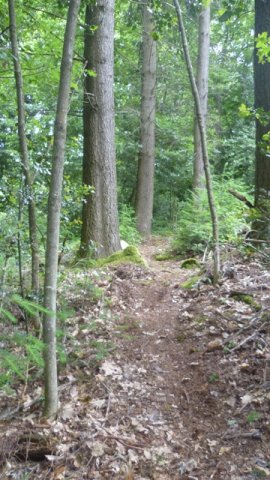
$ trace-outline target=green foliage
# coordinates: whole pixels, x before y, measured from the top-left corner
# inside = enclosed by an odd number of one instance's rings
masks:
[[[212,383],[216,383],[219,379],[219,374],[215,372],[214,372],[210,374],[208,378],[209,383],[214,384]]]
[[[267,32],[263,32],[259,34],[255,40],[255,41],[257,52],[259,63],[263,64],[270,61],[270,37]]]
[[[122,205],[119,218],[120,224],[119,231],[120,229],[120,238],[126,241],[128,244],[135,245],[139,244],[141,240],[141,237],[139,233],[136,228],[136,223],[134,210],[131,206],[127,205]]]
[[[182,253],[188,251],[203,252],[207,244],[211,246],[212,236],[212,227],[210,214],[208,204],[207,194],[204,189],[195,193],[192,193],[186,201],[182,203],[179,216],[181,216],[177,224],[173,242],[173,246],[177,251]],[[227,190],[232,189],[248,197],[246,189],[242,183],[231,180],[224,179],[223,181],[215,181],[214,184],[215,197],[220,225],[220,238],[221,242],[228,242],[238,244],[240,240],[240,233],[247,228],[249,224],[249,216],[250,212],[244,203],[233,197]]]
[[[20,333],[16,333],[6,338],[1,339],[5,341],[6,347],[0,351],[0,373],[3,381],[4,375],[8,383],[12,382],[17,378],[23,381],[27,380],[29,371],[33,372],[39,370],[44,366],[42,354],[43,352],[43,342],[34,336]]]
[[[114,349],[115,348],[111,342],[104,342],[100,340],[92,340],[90,343],[91,348],[94,350],[95,360],[98,362],[100,362],[106,358]]]
[[[44,367],[43,353],[44,345],[43,341],[35,336],[25,332],[15,331],[15,333],[2,335],[0,339],[3,343],[4,347],[0,350],[0,384],[5,386],[19,380],[26,382],[34,374],[39,376]],[[14,295],[9,299],[5,299],[6,308],[0,307],[0,317],[3,321],[7,320],[13,324],[18,324],[18,320],[12,312],[14,306],[18,306],[28,315],[35,315],[38,313],[48,313],[49,311],[37,303],[23,298],[18,295]],[[66,354],[62,345],[62,339],[64,334],[62,330],[57,329],[57,352],[60,364],[66,363]],[[60,318],[66,314],[61,312],[59,314]],[[29,374],[31,371],[31,376]]]
[[[261,419],[262,415],[261,413],[255,410],[251,411],[250,411],[247,416],[247,422],[249,423],[253,423]]]

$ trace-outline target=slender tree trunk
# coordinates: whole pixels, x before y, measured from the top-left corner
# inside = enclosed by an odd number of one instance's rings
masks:
[[[32,268],[32,291],[34,298],[37,298],[39,293],[39,255],[38,238],[36,214],[36,210],[32,188],[32,180],[31,176],[27,142],[26,134],[25,107],[23,85],[23,80],[19,56],[16,23],[16,17],[14,0],[8,0],[9,9],[10,35],[16,85],[16,89],[18,113],[18,134],[19,140],[21,161],[24,179],[25,189],[27,197],[30,245],[31,246]],[[40,326],[38,316],[32,319],[37,329]]]
[[[97,256],[106,256],[120,249],[119,227],[118,220],[116,174],[115,149],[114,98],[113,84],[114,80],[114,0],[98,0],[92,4],[86,6],[86,15],[85,22],[87,26],[94,25],[98,27],[92,31],[88,28],[85,29],[85,46],[84,50],[86,71],[83,112],[84,132],[83,185],[94,187],[94,193],[90,193],[86,196],[83,206],[82,218],[81,247],[80,252],[82,256],[88,255],[91,243]]]
[[[266,123],[258,118],[256,120],[256,141],[255,164],[255,205],[263,211],[265,211],[264,223],[260,223],[256,222],[256,228],[258,232],[258,236],[262,238],[269,238],[270,221],[269,223],[270,213],[270,168],[269,153],[266,147],[269,146],[269,141],[263,141],[263,135],[268,134],[270,127],[270,121]],[[260,63],[258,57],[256,47],[254,50],[254,80],[255,108],[267,113],[269,116],[270,108],[270,64],[267,60],[265,63]],[[265,0],[255,0],[255,37],[264,32],[270,35],[270,2]]]
[[[142,70],[141,103],[141,116],[140,147],[138,165],[136,197],[136,207],[137,227],[140,233],[145,236],[149,236],[151,232],[153,208],[154,182],[155,143],[155,103],[156,81],[156,42],[153,37],[154,27],[153,14],[150,7],[150,0],[145,0],[142,4],[143,28]]]
[[[214,199],[208,154],[206,134],[205,130],[204,117],[201,108],[200,99],[194,75],[190,57],[188,44],[183,21],[181,9],[178,0],[174,0],[175,9],[177,14],[179,31],[181,38],[186,63],[189,76],[196,109],[197,118],[201,139],[201,143],[204,166],[206,184],[210,213],[211,213],[214,249],[214,283],[217,283],[219,277],[220,265],[219,236],[218,219]]]
[[[207,107],[208,99],[208,86],[209,64],[210,33],[210,6],[206,7],[202,6],[199,16],[198,52],[197,75],[197,87],[201,106],[201,110],[204,120],[205,130],[206,128]],[[204,167],[202,151],[201,138],[197,119],[197,115],[195,115],[194,126],[194,157],[193,180],[193,189],[202,188],[204,187]]]
[[[45,270],[44,297],[44,305],[48,312],[44,316],[43,331],[45,347],[44,351],[45,369],[44,377],[45,389],[45,407],[44,414],[49,417],[53,417],[57,414],[58,404],[57,376],[56,341],[56,315],[58,256],[60,223],[60,217],[64,161],[67,125],[67,117],[69,105],[71,74],[72,70],[74,46],[77,20],[80,4],[80,0],[70,0],[66,27],[64,41],[61,68],[57,108],[54,131],[54,141],[52,167],[48,206],[48,213]]]

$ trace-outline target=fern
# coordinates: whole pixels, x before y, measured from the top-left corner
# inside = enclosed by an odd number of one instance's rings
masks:
[[[12,324],[17,324],[17,320],[15,316],[12,313],[5,309],[1,307],[0,308],[0,312],[2,315],[3,316],[9,320]]]
[[[12,375],[15,375],[23,381],[27,380],[26,379],[26,374],[24,373],[26,369],[26,360],[20,356],[20,361],[18,361],[18,355],[13,354],[7,351],[2,351],[0,355],[1,362],[1,366],[4,367],[9,370]]]

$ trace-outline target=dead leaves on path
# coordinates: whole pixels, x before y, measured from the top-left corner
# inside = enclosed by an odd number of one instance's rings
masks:
[[[54,479],[131,480],[217,479],[240,480],[254,480],[261,475],[269,476],[269,447],[270,431],[268,374],[264,373],[269,353],[269,273],[256,263],[243,263],[238,259],[233,266],[234,276],[226,277],[218,289],[209,284],[201,284],[186,292],[179,287],[189,273],[181,271],[180,266],[169,262],[154,271],[131,265],[97,272],[76,274],[71,272],[62,285],[64,295],[75,309],[73,316],[67,319],[64,347],[71,360],[65,368],[60,369],[61,403],[58,419],[51,423],[43,423],[40,417],[40,403],[32,403],[38,383],[29,384],[27,391],[18,384],[17,389],[20,408],[15,410],[12,418],[1,419],[0,456],[2,460],[2,478]],[[263,308],[259,312],[232,297],[230,291],[248,291]],[[8,406],[1,395],[2,408],[16,408],[15,399]],[[38,448],[40,459],[32,457]],[[91,292],[96,294],[94,303]]]

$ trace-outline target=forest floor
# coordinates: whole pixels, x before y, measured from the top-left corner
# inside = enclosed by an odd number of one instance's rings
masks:
[[[217,288],[207,281],[207,275],[192,288],[186,289],[181,285],[198,271],[182,269],[180,260],[155,261],[155,254],[162,252],[168,247],[167,241],[159,237],[154,237],[139,248],[149,266],[123,265],[84,272],[72,270],[66,272],[61,281],[60,295],[75,312],[65,321],[65,334],[62,341],[70,362],[60,368],[59,377],[61,403],[58,418],[50,423],[42,418],[40,378],[18,386],[8,399],[4,391],[0,395],[0,479],[55,479],[182,480],[251,480],[270,477],[270,376],[265,368],[270,350],[270,271],[254,258],[248,260],[232,252],[227,252],[223,260],[223,276]],[[250,294],[254,301],[249,306],[238,293]]]

